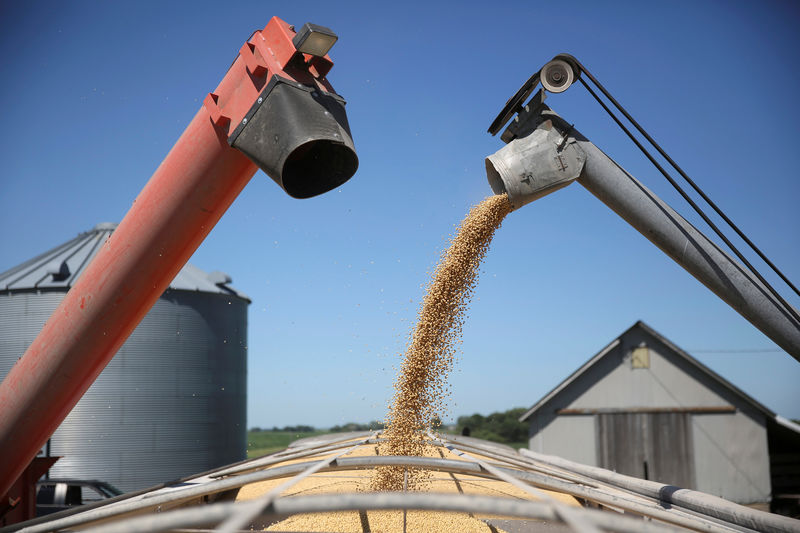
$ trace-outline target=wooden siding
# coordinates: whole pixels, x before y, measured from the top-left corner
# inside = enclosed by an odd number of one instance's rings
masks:
[[[685,488],[694,488],[693,462],[691,442],[691,426],[688,413],[616,413],[612,414],[599,414],[596,419],[598,459],[601,467],[624,474]]]

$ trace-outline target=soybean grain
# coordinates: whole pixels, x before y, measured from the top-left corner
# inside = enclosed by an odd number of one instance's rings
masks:
[[[416,326],[412,331],[394,386],[394,393],[385,422],[386,427],[383,435],[387,439],[380,448],[381,455],[423,456],[432,446],[426,435],[445,411],[449,393],[448,376],[453,367],[456,350],[460,341],[468,306],[478,279],[481,263],[489,248],[493,235],[511,209],[506,194],[489,197],[471,209],[456,231],[433,273],[420,309]],[[423,489],[430,479],[430,472],[405,467],[378,467],[370,485],[371,490],[395,491]]]

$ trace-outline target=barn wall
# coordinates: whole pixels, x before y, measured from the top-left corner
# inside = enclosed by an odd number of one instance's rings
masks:
[[[732,414],[693,414],[694,451],[697,489],[739,503],[769,502],[771,489],[767,437],[763,416],[759,418],[755,412],[748,413],[746,409]]]
[[[623,408],[720,407],[730,405],[729,401],[721,395],[714,383],[681,358],[671,354],[669,349],[652,337],[634,329],[621,343],[604,358],[587,371],[575,385],[582,390],[566,407],[590,409],[605,408]],[[644,341],[650,350],[650,368],[632,368],[630,351]]]
[[[595,438],[595,427],[594,416],[586,416],[554,417],[535,417],[536,421],[532,424],[547,424],[544,428],[533,433],[529,440],[529,449],[543,453],[555,455],[574,461],[593,466],[597,465]]]

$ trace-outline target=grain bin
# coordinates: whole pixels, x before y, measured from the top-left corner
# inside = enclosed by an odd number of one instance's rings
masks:
[[[104,480],[127,492],[243,459],[246,453],[246,355],[248,298],[230,287],[231,278],[220,272],[207,273],[187,263],[126,342],[50,439],[50,453],[62,457],[51,470],[51,476]],[[0,275],[0,377],[4,377],[34,338],[116,225],[104,222],[73,239]]]

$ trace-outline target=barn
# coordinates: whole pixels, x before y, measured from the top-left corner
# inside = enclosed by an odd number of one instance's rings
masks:
[[[794,472],[800,462],[800,426],[776,414],[711,370],[640,320],[606,346],[524,413],[519,420],[529,424],[529,448],[534,451],[553,455],[633,476],[706,492],[743,504],[787,502],[800,491],[800,477]]]

